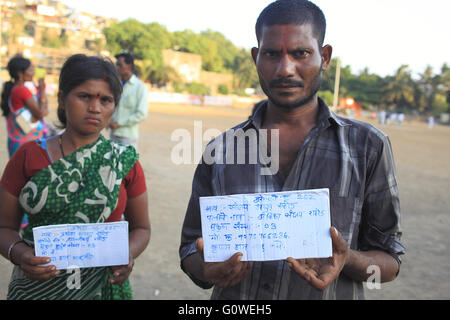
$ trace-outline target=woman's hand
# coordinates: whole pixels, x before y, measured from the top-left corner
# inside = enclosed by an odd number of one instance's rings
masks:
[[[25,276],[31,280],[48,280],[53,278],[57,276],[60,272],[54,265],[42,266],[44,264],[50,263],[50,259],[46,257],[36,257],[32,248],[28,248],[27,250],[21,251],[20,256],[17,260],[12,260],[18,263],[23,272]]]
[[[111,268],[113,272],[113,276],[109,280],[110,283],[115,284],[123,284],[127,279],[131,273],[134,265],[134,259],[130,254],[130,257],[129,264],[127,265],[116,266],[112,266]]]

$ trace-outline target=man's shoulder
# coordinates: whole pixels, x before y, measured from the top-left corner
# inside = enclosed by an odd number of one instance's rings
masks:
[[[338,119],[341,124],[344,124],[344,126],[349,126],[359,134],[362,134],[366,136],[372,137],[375,139],[385,140],[388,137],[386,133],[372,124],[367,122],[348,118],[336,115],[334,115],[336,119]]]
[[[146,85],[144,81],[140,79],[137,75],[133,74],[129,81],[130,81],[130,83],[134,86],[145,86],[146,88]]]

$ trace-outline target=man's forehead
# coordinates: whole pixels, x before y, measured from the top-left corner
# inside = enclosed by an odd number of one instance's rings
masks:
[[[304,24],[286,24],[264,25],[261,30],[260,45],[269,44],[285,41],[294,42],[302,42],[307,41],[316,40],[313,31],[313,27],[309,22]]]

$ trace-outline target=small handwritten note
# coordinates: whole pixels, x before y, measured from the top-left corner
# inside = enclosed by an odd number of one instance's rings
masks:
[[[206,262],[216,262],[225,261],[238,251],[243,253],[242,261],[257,261],[280,260],[290,257],[297,258],[311,258],[330,257],[332,253],[332,248],[330,232],[330,216],[329,189],[314,189],[309,190],[254,194],[248,194],[208,197],[201,197],[200,201],[202,228],[202,233],[204,244],[204,257]]]
[[[124,221],[119,222],[86,224],[70,224],[45,226],[33,228],[35,256],[48,257],[52,260],[48,265],[55,265],[58,270],[76,267],[81,268],[107,266],[125,265],[129,263],[128,228],[128,222]]]

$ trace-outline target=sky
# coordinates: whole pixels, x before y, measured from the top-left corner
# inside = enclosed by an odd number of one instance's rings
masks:
[[[434,73],[439,73],[444,62],[450,65],[450,20],[447,15],[450,10],[450,0],[316,0],[312,1],[321,8],[327,20],[327,28],[325,43],[333,46],[333,57],[340,57],[342,65],[351,67],[352,73],[356,74],[367,67],[371,73],[375,73],[381,76],[393,75],[402,64],[408,64],[415,78],[429,65],[433,68]],[[130,0],[123,1],[110,0],[61,0],[69,7],[105,17],[116,18],[122,21],[128,18],[134,18],[144,23],[157,22],[167,27],[170,32],[189,29],[197,33],[209,29],[220,32],[237,46],[249,48],[257,45],[254,30],[254,26],[259,14],[272,0]]]

